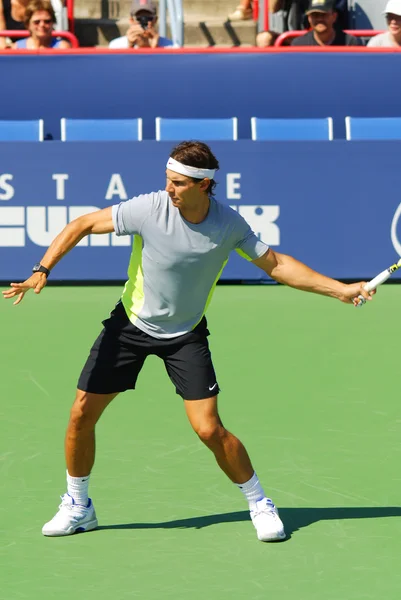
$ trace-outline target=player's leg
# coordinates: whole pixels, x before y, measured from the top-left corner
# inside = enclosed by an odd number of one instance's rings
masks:
[[[96,394],[77,389],[75,401],[72,406],[65,439],[65,453],[67,469],[70,476],[74,478],[79,478],[88,477],[94,464],[95,456],[95,426],[101,415],[108,405],[118,394]]]
[[[53,519],[44,525],[42,533],[48,536],[69,535],[78,531],[87,531],[97,526],[97,520],[92,501],[88,496],[89,480],[95,457],[95,425],[109,403],[122,391],[135,388],[136,380],[146,357],[146,353],[136,338],[136,328],[130,324],[122,306],[118,304],[108,320],[103,322],[105,327],[93,345],[88,358],[80,375],[76,397],[72,407],[65,440],[65,447],[67,470],[67,493],[62,496],[62,502],[57,513]]]
[[[201,322],[191,335],[183,337],[182,346],[178,345],[164,358],[167,371],[176,388],[177,393],[184,399],[185,408],[192,427],[202,441],[213,453],[219,466],[226,474],[242,491],[248,502],[251,513],[251,517],[257,531],[258,538],[263,541],[273,541],[285,538],[284,528],[273,503],[265,494],[253,468],[247,452],[241,441],[224,427],[217,409],[217,396],[219,389],[212,361],[207,338],[209,334],[206,324]]]
[[[200,439],[213,453],[219,466],[230,479],[233,482],[239,484],[244,483],[250,480],[254,472],[248,453],[240,440],[224,427],[218,413],[217,404],[217,396],[212,397],[199,400],[184,400],[184,405],[188,418],[193,429]]]
[[[67,469],[67,493],[63,495],[59,510],[53,518],[42,527],[42,534],[48,536],[62,536],[84,531],[89,531],[99,526],[92,501],[88,496],[89,480],[95,457],[95,426],[103,411],[117,394],[94,394],[77,389],[75,401],[72,406],[65,441],[65,453]]]
[[[217,396],[211,398],[184,400],[185,409],[191,425],[203,443],[212,451],[219,466],[224,472],[239,488],[243,493],[248,502],[251,518],[257,532],[258,539],[262,541],[277,541],[285,538],[284,526],[279,517],[277,509],[271,499],[267,498],[252,465],[248,454],[241,441],[224,427],[218,413],[217,404]]]

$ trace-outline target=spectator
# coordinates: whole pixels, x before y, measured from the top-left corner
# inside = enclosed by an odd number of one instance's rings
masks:
[[[291,46],[358,46],[363,45],[360,39],[346,33],[341,29],[335,26],[337,18],[337,14],[334,0],[310,0],[309,8],[306,12],[309,23],[312,29],[304,35],[294,39]]]
[[[31,35],[26,38],[18,40],[14,45],[15,48],[37,49],[38,48],[53,48],[64,49],[72,47],[69,42],[52,36],[53,27],[56,21],[55,13],[50,0],[33,0],[27,5],[25,16],[25,28],[28,29]]]
[[[0,30],[25,30],[26,28],[24,20],[25,16],[26,7],[29,1],[29,0],[5,0],[0,0]],[[0,36],[0,49],[3,49],[11,45],[12,42],[19,38],[8,38]]]
[[[295,30],[308,29],[309,27],[308,19],[305,15],[309,6],[309,0],[270,0],[269,4],[269,8],[272,13],[275,13],[282,10],[284,14],[284,31]],[[337,13],[336,27],[343,29],[348,29],[348,4],[347,0],[335,0],[335,9]]]
[[[157,20],[157,10],[155,5],[152,0],[133,0],[130,13],[130,25],[126,35],[115,39],[110,42],[109,47],[113,49],[136,48],[145,48],[168,47],[175,46],[170,39],[162,37],[156,32],[155,27]]]
[[[401,0],[389,0],[387,4],[384,12],[388,26],[388,31],[380,34],[370,39],[368,43],[368,47],[401,47]]]
[[[256,46],[260,48],[263,48],[270,47],[274,46],[276,39],[279,37],[279,33],[272,31],[265,31],[258,33],[256,37]]]
[[[231,21],[249,20],[253,18],[252,0],[241,0],[240,4],[236,8],[232,14],[228,15],[228,19]]]

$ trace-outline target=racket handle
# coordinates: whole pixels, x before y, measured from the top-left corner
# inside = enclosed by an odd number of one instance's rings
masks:
[[[382,272],[369,282],[365,284],[364,289],[369,292],[375,289],[380,285],[386,281],[391,276],[392,272],[390,269],[386,269],[386,270]]]
[[[387,280],[391,276],[392,272],[390,269],[386,269],[379,274],[373,279],[365,284],[364,289],[368,292],[372,291]],[[359,301],[356,307],[362,307],[366,303],[366,299],[361,295],[359,295],[358,298]]]

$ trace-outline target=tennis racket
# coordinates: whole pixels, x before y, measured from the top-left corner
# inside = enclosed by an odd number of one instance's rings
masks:
[[[380,285],[384,283],[391,275],[401,267],[401,258],[397,263],[392,265],[380,273],[370,281],[364,285],[364,289],[369,292],[375,289]],[[358,307],[363,306],[366,302],[365,298],[361,295],[358,296],[359,303],[354,306]]]

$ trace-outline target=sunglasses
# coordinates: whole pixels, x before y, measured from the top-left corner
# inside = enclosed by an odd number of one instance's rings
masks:
[[[32,20],[33,25],[39,25],[41,23],[45,23],[43,24],[50,25],[52,23],[52,19],[48,18],[50,19],[38,19]]]
[[[386,19],[389,24],[392,20],[398,21],[401,21],[401,16],[396,14],[388,13],[386,14]]]

